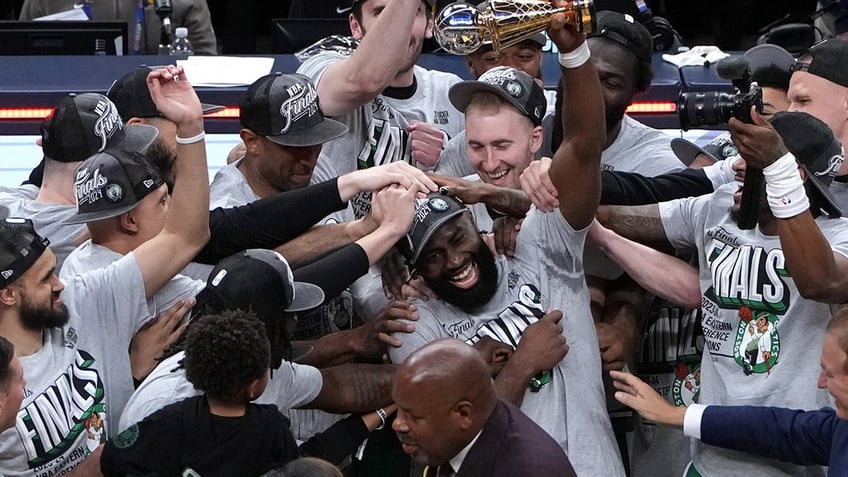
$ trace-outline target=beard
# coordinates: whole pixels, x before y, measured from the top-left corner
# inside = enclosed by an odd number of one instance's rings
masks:
[[[20,313],[20,318],[24,327],[31,330],[42,330],[46,328],[56,328],[64,326],[68,320],[68,309],[63,303],[58,310],[51,306],[43,307],[39,307],[34,304],[24,295],[22,299]]]
[[[477,250],[474,254],[473,260],[478,268],[479,278],[477,283],[469,289],[463,289],[455,286],[450,281],[439,278],[428,284],[435,293],[446,302],[459,308],[466,312],[470,312],[488,303],[497,289],[498,271],[494,255],[482,239]]]

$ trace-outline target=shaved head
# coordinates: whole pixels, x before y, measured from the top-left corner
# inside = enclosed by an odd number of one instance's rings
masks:
[[[412,353],[401,365],[396,372],[393,387],[393,397],[398,406],[398,414],[393,424],[405,451],[410,454],[417,463],[429,465],[439,465],[448,461],[470,442],[483,427],[497,403],[498,398],[488,365],[474,348],[458,340],[452,339],[443,339],[428,344]]]

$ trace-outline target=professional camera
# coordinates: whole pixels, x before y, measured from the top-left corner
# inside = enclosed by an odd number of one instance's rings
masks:
[[[717,75],[722,78],[731,80],[736,90],[732,93],[717,91],[681,93],[678,100],[678,114],[682,129],[687,130],[704,126],[726,124],[732,116],[746,123],[752,123],[750,112],[751,106],[756,106],[758,112],[763,113],[762,91],[757,83],[751,81],[751,74],[748,61],[745,57],[730,57],[720,61],[716,67]]]

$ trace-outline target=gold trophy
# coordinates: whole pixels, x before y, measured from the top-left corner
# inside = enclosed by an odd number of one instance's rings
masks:
[[[496,51],[514,45],[549,27],[554,14],[565,13],[565,22],[575,26],[579,32],[589,33],[594,29],[595,13],[592,0],[570,0],[563,6],[556,6],[545,0],[487,0],[485,10],[479,10],[472,5],[457,1],[445,7],[439,14],[435,21],[435,38],[443,49],[453,54],[464,55],[474,52],[486,42],[491,42]]]

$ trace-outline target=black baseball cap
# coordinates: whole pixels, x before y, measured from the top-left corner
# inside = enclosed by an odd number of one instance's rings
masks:
[[[828,188],[838,172],[844,160],[844,150],[842,145],[834,135],[830,127],[820,120],[807,113],[782,111],[775,114],[771,123],[799,164],[807,172],[807,182],[813,186],[813,192],[819,196],[822,209],[832,217],[840,217],[846,215]]]
[[[543,90],[533,78],[521,70],[505,66],[498,66],[485,72],[476,80],[463,81],[455,84],[449,89],[449,98],[453,106],[464,113],[473,96],[479,92],[487,92],[494,93],[508,102],[516,108],[532,122],[534,126],[540,126],[544,117],[547,107],[547,102]]]
[[[24,218],[4,217],[0,223],[0,289],[4,288],[13,283],[29,270],[46,249],[49,244],[49,240],[38,235],[34,229],[32,221]],[[8,209],[2,208],[0,215],[8,214]]]
[[[144,118],[157,117],[162,117],[151,97],[146,81],[148,75],[153,69],[147,66],[141,66],[127,73],[113,82],[106,94],[109,99],[117,106],[120,116],[125,120],[134,117]],[[223,110],[224,106],[201,103],[202,113],[208,114]]]
[[[773,66],[777,67],[782,71],[789,72],[792,66],[795,62],[795,58],[786,49],[774,44],[759,44],[745,51],[743,55],[749,62],[751,71],[755,71],[766,67]]]
[[[65,222],[71,224],[94,222],[118,216],[135,208],[144,197],[166,183],[158,168],[146,160],[142,154],[115,150],[109,150],[90,157],[78,167],[75,176],[74,189],[77,205],[77,214]]]
[[[283,312],[291,313],[313,309],[322,304],[325,298],[323,290],[316,285],[310,283],[295,281],[290,266],[283,256],[273,250],[261,249],[248,249],[221,260],[210,273],[206,287],[196,296],[197,304],[194,309],[198,314],[215,313],[227,310],[250,310],[265,324],[276,320],[291,319],[294,328],[294,317]],[[309,352],[313,347],[305,343],[289,342],[289,359],[294,360]]]
[[[345,134],[348,130],[347,126],[337,121],[325,118],[320,108],[318,94],[312,82],[307,76],[295,73],[291,74],[274,73],[260,78],[248,87],[240,102],[240,119],[242,126],[280,145],[301,147],[322,144]]]
[[[146,125],[124,125],[116,107],[106,96],[94,93],[69,94],[61,100],[51,115],[44,120],[41,126],[42,148],[46,158],[66,163],[83,161],[93,154],[109,149],[117,149],[126,151],[143,152],[158,137],[158,131],[155,127]]]
[[[848,69],[845,68],[845,62],[848,61],[848,41],[840,39],[831,39],[812,47],[793,67],[793,71],[801,70],[828,80],[844,87],[848,87]]]
[[[459,199],[439,192],[431,192],[423,199],[416,199],[416,211],[410,229],[405,238],[400,241],[398,246],[411,265],[415,263],[433,235],[440,227],[453,218],[469,211]]]
[[[313,284],[294,280],[292,270],[285,258],[275,251],[266,249],[248,249],[221,260],[210,273],[205,290],[206,298],[214,298],[224,309],[252,309],[262,321],[280,317],[282,312],[298,312],[315,308],[323,303],[325,296],[321,288]]]
[[[701,147],[690,141],[680,138],[675,138],[671,140],[671,149],[685,166],[690,166],[698,154],[704,154],[710,157],[714,162],[723,160],[738,155],[738,150],[732,142],[729,133],[722,133],[711,140],[705,145]]]
[[[604,38],[617,43],[633,53],[642,62],[651,63],[653,52],[653,39],[648,29],[628,14],[607,10],[597,12],[596,28],[588,36],[589,38],[596,37]]]

